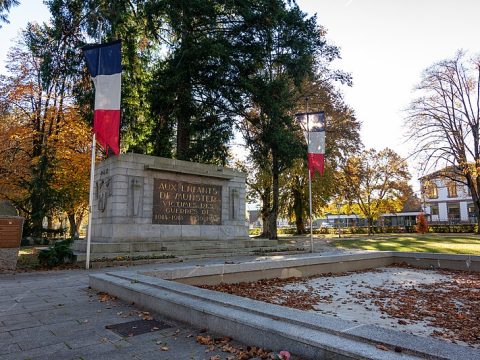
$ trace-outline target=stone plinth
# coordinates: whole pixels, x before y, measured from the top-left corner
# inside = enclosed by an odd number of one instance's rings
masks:
[[[5,270],[10,271],[14,271],[16,268],[17,261],[19,249],[18,247],[16,248],[0,248],[0,272]]]
[[[121,154],[107,159],[96,165],[92,229],[92,258],[183,251],[219,246],[224,247],[229,242],[248,241],[248,231],[245,221],[245,174],[228,168],[136,154]],[[74,246],[75,251],[86,251],[85,241],[77,241]]]

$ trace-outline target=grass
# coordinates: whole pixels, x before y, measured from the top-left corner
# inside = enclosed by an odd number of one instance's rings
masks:
[[[423,235],[417,234],[399,235],[377,235],[358,239],[332,240],[331,245],[342,248],[384,251],[426,252],[440,253],[480,255],[480,236],[469,234],[427,234]]]
[[[40,265],[38,259],[38,251],[36,251],[35,247],[21,247],[18,254],[17,263],[17,270],[24,271],[33,270],[38,269]]]

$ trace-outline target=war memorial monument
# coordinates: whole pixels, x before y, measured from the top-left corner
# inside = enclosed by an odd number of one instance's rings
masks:
[[[204,253],[246,253],[262,246],[275,245],[277,241],[267,240],[250,240],[248,236],[248,228],[245,222],[245,174],[229,168],[137,154],[132,153],[111,157],[97,164],[95,172],[91,251],[92,259],[126,256],[159,255],[163,254],[176,255],[200,255]],[[86,247],[85,240],[79,240],[74,245],[78,260],[83,260]]]

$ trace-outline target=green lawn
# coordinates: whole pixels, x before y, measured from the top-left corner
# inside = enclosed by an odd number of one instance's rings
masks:
[[[342,248],[387,251],[424,252],[463,254],[469,254],[480,255],[480,236],[471,234],[450,234],[446,235],[440,234],[429,234],[423,235],[410,234],[406,235],[393,235],[389,236],[379,235],[372,236],[361,239],[349,239],[332,241],[331,245]]]

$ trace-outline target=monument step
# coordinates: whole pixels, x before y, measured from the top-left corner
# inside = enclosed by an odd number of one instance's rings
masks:
[[[220,248],[198,249],[187,249],[170,251],[126,252],[91,252],[91,259],[113,258],[122,257],[157,257],[161,258],[164,256],[174,256],[177,258],[193,258],[216,257],[226,257],[240,255],[252,255],[261,252],[266,254],[275,253],[283,253],[291,250],[286,251],[286,247],[270,246],[272,247],[241,248]],[[74,252],[79,263],[85,261],[85,252]],[[291,251],[296,251],[296,248],[292,248]]]
[[[278,246],[278,240],[230,240],[226,241],[212,240],[199,240],[195,241],[183,241],[179,242],[169,241],[147,242],[139,242],[125,243],[121,242],[111,243],[107,243],[91,242],[91,253],[118,252],[130,252],[175,251],[198,250],[232,249],[249,248],[259,248],[273,246]],[[74,242],[73,250],[77,252],[86,252],[86,241],[80,240]]]

